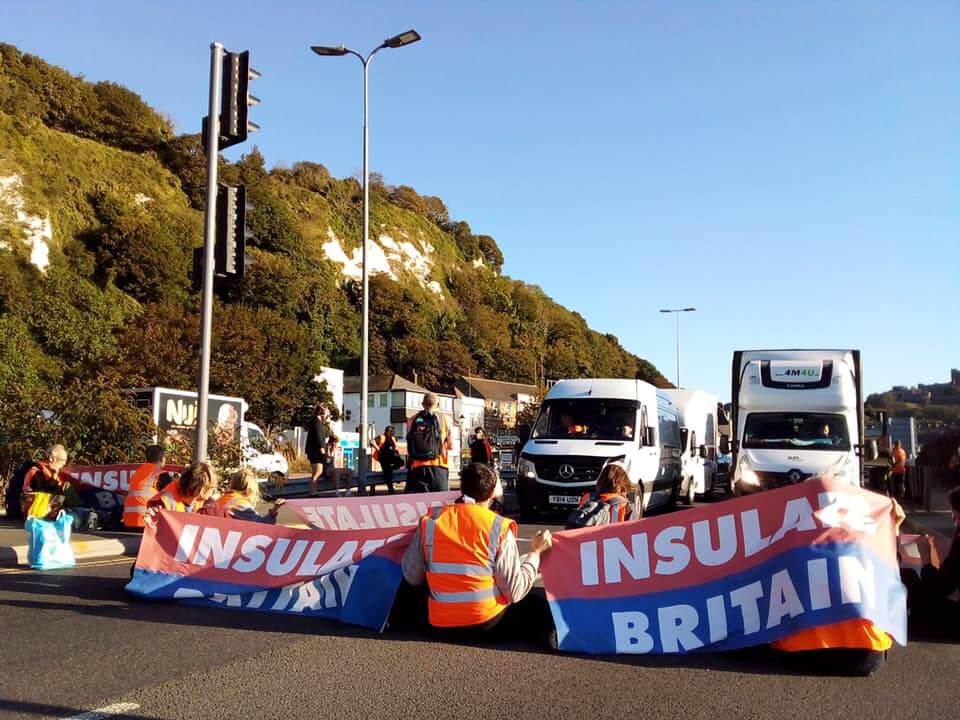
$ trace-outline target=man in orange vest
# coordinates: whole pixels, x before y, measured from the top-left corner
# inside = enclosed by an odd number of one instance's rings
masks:
[[[158,477],[165,463],[165,452],[163,447],[159,445],[149,445],[146,450],[146,462],[137,469],[129,481],[129,488],[124,503],[123,522],[124,526],[131,529],[144,527],[148,501],[156,494]]]
[[[517,548],[517,527],[515,522],[489,510],[497,482],[496,474],[485,464],[469,464],[461,475],[462,496],[456,504],[438,508],[423,518],[402,560],[403,577],[410,586],[426,584],[430,593],[427,602],[429,625],[440,633],[476,639],[489,637],[495,627],[498,635],[512,636],[539,631],[545,639],[553,628],[545,598],[529,594],[539,574],[540,555],[550,549],[552,542],[549,530],[539,531],[532,540],[529,554],[521,557]]]
[[[448,489],[449,460],[448,455],[453,446],[446,418],[436,410],[438,403],[438,396],[431,392],[426,392],[422,404],[423,410],[416,414],[408,423],[407,443],[408,465],[405,493],[418,493],[444,491]]]
[[[905,482],[907,469],[906,465],[907,455],[899,440],[894,440],[890,459],[891,467],[891,490],[890,495],[897,500],[902,499],[905,489]]]

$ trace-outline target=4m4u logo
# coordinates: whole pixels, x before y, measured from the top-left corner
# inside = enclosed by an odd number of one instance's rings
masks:
[[[781,374],[786,377],[815,377],[819,374],[817,370],[813,369],[803,369],[794,368],[790,369],[786,369]]]

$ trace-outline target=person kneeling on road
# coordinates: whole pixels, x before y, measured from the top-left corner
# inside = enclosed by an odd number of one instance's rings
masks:
[[[496,474],[485,464],[469,464],[461,475],[462,502],[436,509],[423,518],[402,560],[403,577],[410,586],[418,586],[426,582],[429,592],[427,602],[429,624],[437,633],[477,640],[497,636],[506,638],[533,633],[548,641],[553,628],[547,603],[542,596],[529,594],[539,574],[540,555],[550,549],[552,540],[549,530],[539,531],[532,540],[529,554],[520,557],[517,547],[517,524],[489,509],[497,483]]]
[[[282,498],[275,501],[274,505],[266,515],[261,515],[255,510],[260,500],[259,481],[253,469],[249,467],[245,467],[232,474],[227,491],[216,500],[207,503],[216,505],[219,512],[215,513],[234,519],[271,524],[276,524],[279,509],[285,502]]]
[[[859,618],[806,629],[772,643],[772,649],[788,664],[801,671],[844,676],[870,676],[883,666],[894,640],[887,633],[867,619]],[[898,503],[894,500],[893,510],[898,531],[906,515]]]

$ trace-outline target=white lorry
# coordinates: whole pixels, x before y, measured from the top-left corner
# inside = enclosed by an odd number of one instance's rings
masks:
[[[672,401],[678,413],[681,430],[682,452],[681,460],[682,468],[682,482],[679,493],[685,504],[692,505],[696,497],[711,494],[716,486],[718,467],[717,457],[718,439],[718,402],[717,397],[700,390],[688,390],[662,390],[662,394]]]
[[[517,477],[518,498],[523,516],[529,518],[544,510],[570,510],[576,508],[583,494],[594,489],[600,472],[606,463],[616,460],[623,462],[635,487],[635,516],[657,505],[675,503],[681,479],[681,438],[679,416],[669,398],[650,384],[637,380],[613,379],[578,379],[558,381],[546,395],[537,420],[518,460]]]
[[[859,350],[754,350],[734,352],[732,372],[732,414],[733,443],[721,438],[721,452],[732,451],[732,480],[736,493],[741,494],[797,483],[819,473],[832,472],[854,485],[861,485],[864,454],[874,454],[865,450],[861,359]]]

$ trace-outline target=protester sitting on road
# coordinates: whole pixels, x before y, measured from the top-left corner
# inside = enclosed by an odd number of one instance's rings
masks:
[[[43,492],[52,494],[49,512],[51,517],[56,515],[60,509],[74,506],[79,503],[74,490],[60,473],[67,461],[67,452],[63,444],[54,444],[48,447],[44,460],[34,463],[24,472],[22,489],[20,493],[20,502],[21,516],[26,517],[36,497],[36,493]]]
[[[222,514],[233,519],[272,524],[276,524],[278,511],[285,501],[281,498],[275,501],[273,507],[264,515],[260,515],[256,508],[260,501],[260,484],[256,474],[252,468],[245,467],[233,474],[230,479],[228,490],[215,501],[211,501],[222,510]]]
[[[941,559],[938,568],[932,563],[933,537],[924,534],[917,542],[922,567],[919,576],[914,569],[905,569],[900,573],[908,591],[908,603],[911,613],[911,623],[937,633],[946,633],[952,636],[960,636],[960,603],[952,601],[949,596],[960,589],[960,487],[956,487],[948,495],[952,519],[955,524],[955,532],[950,549],[946,557]]]
[[[552,629],[548,605],[542,596],[529,594],[539,574],[540,555],[550,549],[553,540],[548,530],[538,532],[531,541],[530,553],[521,557],[517,548],[517,526],[514,521],[492,512],[489,508],[497,483],[496,475],[487,465],[470,463],[461,474],[462,502],[436,509],[422,519],[402,560],[403,577],[410,586],[418,586],[426,582],[429,592],[427,603],[429,624],[437,633],[478,640],[496,635],[502,637],[534,633],[546,641]]]
[[[146,462],[138,468],[130,479],[128,491],[124,501],[123,516],[123,525],[130,529],[143,528],[146,514],[147,502],[158,492],[157,483],[160,472],[165,462],[165,449],[159,445],[149,445],[145,451]]]
[[[567,528],[574,528],[605,525],[634,519],[633,509],[627,497],[632,487],[627,471],[621,463],[611,462],[604,466],[597,481],[596,492],[586,493],[581,497],[578,509],[572,512],[567,521]]]
[[[193,464],[184,469],[179,479],[171,483],[147,502],[148,516],[153,516],[161,510],[167,510],[179,512],[198,512],[203,506],[205,501],[217,490],[217,478],[213,469],[209,464],[202,462]]]
[[[889,635],[867,619],[859,618],[805,629],[773,643],[772,647],[785,662],[802,671],[823,674],[850,676],[869,676],[881,668],[886,661],[887,651],[892,647],[893,641]],[[898,529],[904,518],[904,514],[898,503],[894,502],[894,512]]]

